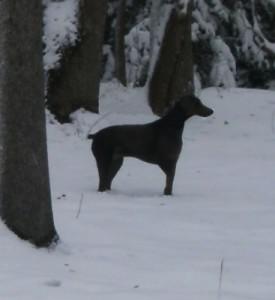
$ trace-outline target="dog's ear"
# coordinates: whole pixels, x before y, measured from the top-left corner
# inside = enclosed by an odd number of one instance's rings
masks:
[[[166,114],[170,112],[168,111],[170,111],[177,105],[179,101],[170,101],[166,108],[164,110],[162,116],[168,115]]]
[[[181,97],[181,98],[179,102],[182,110],[187,117],[190,117],[196,115],[204,117],[210,116],[213,112],[213,110],[204,105],[199,98],[193,95],[188,95]]]
[[[189,110],[193,108],[196,103],[197,103],[199,99],[192,95],[185,95],[180,98],[178,102],[181,108],[185,110]]]

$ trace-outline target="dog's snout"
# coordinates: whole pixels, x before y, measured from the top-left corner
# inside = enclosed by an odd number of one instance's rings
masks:
[[[199,116],[203,117],[207,117],[213,114],[214,112],[212,109],[206,106],[202,105],[199,110],[198,113]]]
[[[210,108],[208,108],[209,112],[208,116],[212,115],[214,112],[214,110]]]

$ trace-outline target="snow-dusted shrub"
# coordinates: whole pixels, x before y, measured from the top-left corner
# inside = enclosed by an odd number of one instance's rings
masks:
[[[219,36],[211,41],[211,47],[213,51],[214,55],[213,64],[212,69],[210,75],[210,81],[211,85],[219,87],[223,87],[227,88],[236,86],[235,76],[236,74],[236,62],[234,57],[229,47],[224,42]]]
[[[74,45],[77,40],[78,20],[78,0],[62,0],[60,1],[44,0],[44,36],[43,38],[45,46],[44,53],[44,67],[46,71],[55,68],[59,61],[61,57],[61,50],[66,47],[70,45]]]
[[[261,29],[265,29],[265,32],[269,32],[273,29],[271,25],[274,19],[274,13],[270,13],[274,1],[272,0],[258,2],[257,6],[253,6],[254,1],[200,0],[195,0],[194,5],[192,32],[192,37],[194,45],[194,50],[195,62],[197,66],[197,72],[201,75],[202,85],[205,87],[210,85],[229,87],[237,85],[242,86],[265,87],[268,81],[275,76],[274,72],[275,50],[275,44],[269,41],[265,36]]]
[[[125,39],[125,43],[126,49],[125,48],[126,59],[127,81],[131,83],[136,86],[144,85],[147,78],[147,74],[148,70],[150,55],[150,42],[149,23],[149,19],[147,18],[140,23],[133,27],[130,32],[126,35]]]

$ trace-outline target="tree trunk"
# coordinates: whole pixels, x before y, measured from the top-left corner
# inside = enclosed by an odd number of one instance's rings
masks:
[[[193,61],[192,36],[192,19],[193,1],[191,0],[187,3],[186,13],[180,13],[178,16],[179,20],[178,22],[180,27],[179,29],[180,33],[179,46],[178,53],[176,53],[176,58],[177,58],[173,74],[170,82],[168,94],[169,96],[168,103],[171,101],[175,101],[185,95],[189,95],[194,93],[194,85],[193,78],[194,80]]]
[[[66,122],[70,121],[69,117],[70,113],[77,109],[82,107],[93,112],[98,112],[98,100],[102,61],[102,47],[104,32],[106,12],[107,12],[107,0],[80,0],[79,9],[79,40],[75,46],[69,47],[63,50],[62,57],[59,68],[50,71],[49,76],[47,94],[47,104],[52,113],[55,115],[60,122]]]
[[[175,102],[184,95],[193,93],[193,62],[192,47],[191,32],[192,10],[192,0],[190,0],[186,9],[186,13],[182,12],[176,4],[171,13],[167,23],[163,39],[156,64],[149,82],[149,102],[154,113],[161,115],[163,114],[168,106]]]
[[[0,178],[0,214],[6,225],[20,237],[30,241],[38,246],[47,246],[57,238],[53,220],[50,191],[47,154],[45,120],[44,103],[44,81],[42,55],[42,11],[41,2],[36,0],[1,0],[0,5],[0,104],[0,141],[1,145],[0,152],[1,171]]]
[[[125,16],[126,0],[119,0],[119,2],[117,10],[117,16],[115,34],[115,75],[118,80],[125,86],[127,85],[126,75],[125,54],[125,40],[124,42],[125,34],[125,21],[126,23]]]

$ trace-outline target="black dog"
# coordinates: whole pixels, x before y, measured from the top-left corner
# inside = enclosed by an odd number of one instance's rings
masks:
[[[95,134],[91,134],[87,137],[94,140],[92,146],[92,151],[95,157],[97,164],[99,176],[99,184],[98,191],[110,190],[112,181],[115,176],[122,165],[124,157],[134,157],[149,163],[156,164],[161,168],[166,175],[166,185],[164,191],[164,195],[171,195],[177,160],[181,151],[182,145],[182,134],[185,122],[189,118],[195,115],[206,117],[212,114],[213,110],[203,105],[199,99],[193,96],[185,96],[171,108],[165,116],[151,123],[139,125],[130,125],[112,126],[101,130]]]

